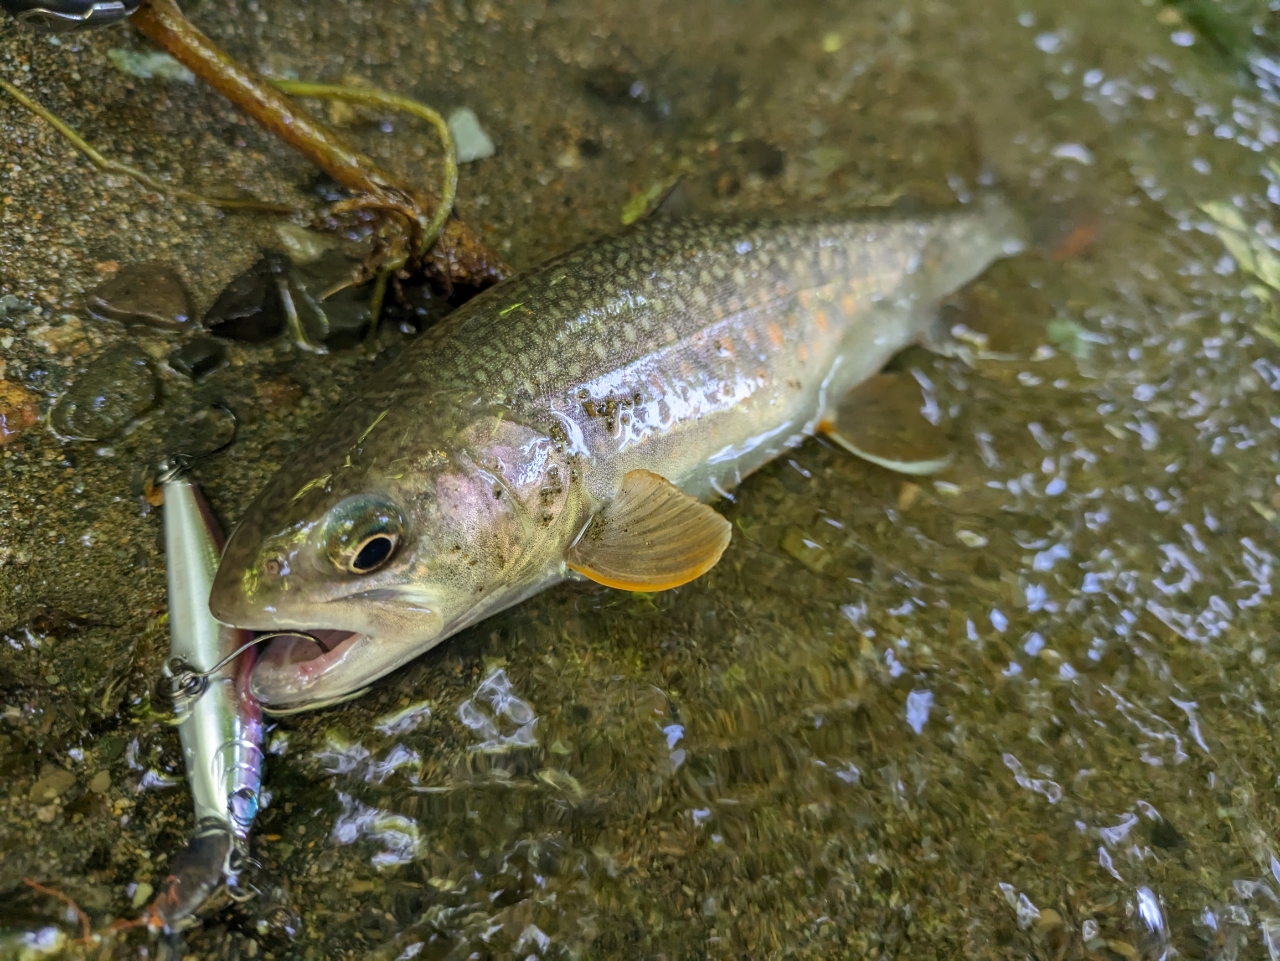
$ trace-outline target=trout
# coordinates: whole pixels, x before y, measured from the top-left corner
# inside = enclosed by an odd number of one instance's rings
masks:
[[[460,630],[576,574],[613,588],[649,592],[680,586],[712,568],[730,541],[730,524],[708,504],[762,465],[818,432],[884,466],[921,474],[942,465],[936,458],[883,456],[864,441],[878,416],[856,391],[904,347],[928,339],[940,300],[1022,245],[1021,220],[993,194],[967,208],[913,217],[884,210],[841,219],[649,220],[620,235],[586,245],[482,293],[417,339],[265,485],[228,541],[211,593],[211,610],[220,621],[246,629],[310,631],[323,646],[296,637],[271,640],[250,677],[250,689],[269,711],[304,710],[343,700]]]

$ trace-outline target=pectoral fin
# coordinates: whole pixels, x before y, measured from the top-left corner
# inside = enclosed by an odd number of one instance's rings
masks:
[[[922,399],[919,385],[906,373],[882,373],[867,380],[846,395],[835,410],[834,415],[818,426],[828,437],[852,453],[876,465],[904,474],[923,475],[940,471],[950,463],[951,457],[944,434],[922,416]]]
[[[675,588],[700,576],[717,563],[731,539],[731,524],[715,511],[681,491],[663,477],[645,470],[633,470],[624,477],[620,494],[593,517],[583,533],[565,555],[568,567],[603,585],[624,590],[652,592]]]

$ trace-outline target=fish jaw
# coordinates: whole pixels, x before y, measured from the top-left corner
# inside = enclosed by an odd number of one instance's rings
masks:
[[[389,598],[369,598],[369,591],[328,602],[322,601],[284,617],[266,611],[246,609],[232,603],[211,601],[212,610],[220,620],[258,631],[281,634],[267,640],[247,682],[250,694],[268,711],[302,710],[322,707],[351,697],[448,636],[439,607],[417,590],[412,597],[400,598],[404,591],[385,590]]]
[[[373,681],[399,666],[400,661],[387,659],[385,649],[380,651],[376,638],[362,633],[317,629],[307,633],[322,640],[328,647],[327,651],[301,636],[283,635],[269,641],[249,680],[249,692],[269,711],[288,711],[319,708],[357,694]],[[419,651],[415,646],[403,659],[413,657]]]

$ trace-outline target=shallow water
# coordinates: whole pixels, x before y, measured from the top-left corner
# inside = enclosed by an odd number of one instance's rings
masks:
[[[946,307],[971,356],[905,355],[955,446],[956,463],[938,478],[912,484],[814,441],[748,480],[723,507],[736,532],[724,561],[698,583],[651,598],[568,584],[461,634],[349,705],[278,723],[253,848],[268,896],[213,919],[178,944],[124,935],[105,951],[113,957],[686,957],[1265,958],[1280,955],[1280,780],[1270,716],[1280,710],[1280,645],[1274,635],[1280,361],[1280,324],[1197,204],[1235,202],[1261,250],[1276,251],[1278,101],[1171,9],[1135,2],[678,3],[208,2],[192,14],[234,52],[266,70],[335,80],[349,73],[445,107],[470,105],[500,146],[497,157],[462,167],[460,214],[520,266],[616,227],[629,196],[681,176],[698,210],[839,209],[907,196],[954,203],[991,178],[1052,221],[1100,224],[1095,243],[1066,261],[1030,255],[999,264]],[[201,464],[197,477],[228,526],[307,430],[396,350],[389,333],[381,357],[245,344],[197,387],[166,374],[162,408],[111,448],[63,444],[39,427],[4,447],[0,510],[0,775],[0,924],[13,938],[78,934],[58,904],[21,884],[26,875],[75,897],[97,930],[128,916],[137,884],[156,883],[191,825],[175,733],[147,715],[145,698],[166,646],[160,518],[140,500],[138,474],[185,412],[228,398],[242,419],[236,445]],[[201,308],[274,237],[270,222],[153,202],[135,187],[92,173],[49,131],[0,101],[0,288],[41,308],[2,322],[6,374],[54,398],[101,347],[129,337],[162,357],[170,342],[92,320],[78,308],[102,261],[173,263]],[[239,182],[266,196],[291,197],[311,172],[200,87],[114,73],[105,51],[134,42],[120,30],[71,41],[0,35],[0,66],[108,151],[191,183]],[[425,129],[359,122],[350,133],[388,163],[432,179],[434,145]],[[59,769],[75,776],[48,804],[30,796]],[[1267,23],[1261,6],[1237,5],[1241,22]]]

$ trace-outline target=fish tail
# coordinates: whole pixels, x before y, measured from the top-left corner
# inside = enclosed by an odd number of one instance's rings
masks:
[[[917,275],[916,292],[924,304],[934,304],[980,275],[993,261],[1020,253],[1026,249],[1028,232],[1025,219],[1001,192],[990,190],[982,194],[975,203],[957,212],[943,215],[938,219],[922,254],[923,269]]]

